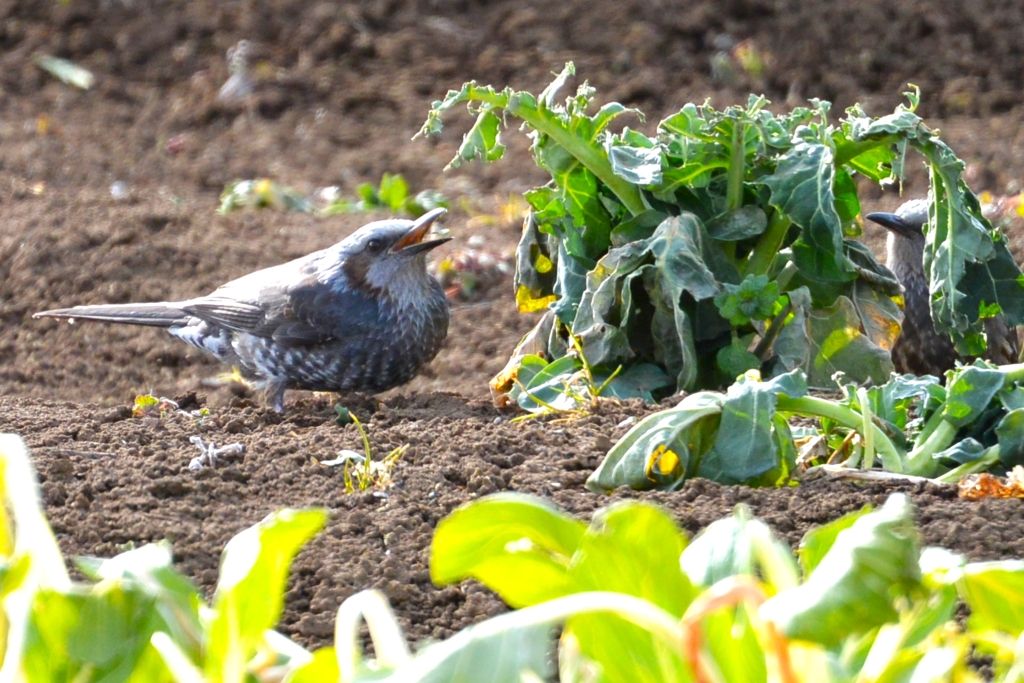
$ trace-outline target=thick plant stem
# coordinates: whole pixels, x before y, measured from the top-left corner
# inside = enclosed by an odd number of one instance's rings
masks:
[[[745,175],[745,147],[744,143],[745,131],[745,125],[740,121],[735,121],[732,133],[732,145],[727,176],[726,203],[726,211],[730,212],[738,209],[742,206],[743,198],[743,183]],[[735,259],[736,241],[727,241],[721,244],[729,259]]]
[[[937,427],[944,421],[943,412],[940,408],[933,413],[928,419],[915,439],[913,446],[912,451],[917,451],[934,432]]]
[[[823,399],[807,396],[796,398],[780,395],[777,399],[777,410],[831,419],[844,427],[860,432],[864,429],[864,423],[860,414],[850,409]],[[876,425],[872,423],[870,427],[874,441],[874,447],[886,470],[897,473],[905,473],[903,456],[884,432]]]
[[[1000,446],[997,444],[986,449],[978,459],[967,463],[962,464],[946,473],[934,478],[935,481],[942,483],[957,483],[963,478],[971,474],[988,471],[991,467],[999,462]]]
[[[875,451],[874,440],[873,419],[867,389],[863,387],[857,387],[857,394],[858,400],[861,409],[862,427],[860,431],[863,436],[864,452],[864,465],[865,469],[871,469],[874,465]]]
[[[1024,382],[1024,363],[1017,363],[1019,364],[1005,365],[1000,367],[1001,370],[1006,373],[1006,381],[1004,386],[1011,386],[1016,383]]]
[[[727,179],[726,210],[733,211],[739,208],[742,204],[743,181],[745,173],[745,150],[744,139],[745,127],[742,122],[737,121],[734,126],[732,136],[732,147]]]
[[[988,471],[991,467],[999,462],[1000,449],[998,444],[987,449],[977,460],[971,462],[965,463],[934,479],[936,481],[942,483],[956,483],[968,475]]]
[[[772,216],[766,229],[759,239],[745,265],[742,275],[760,275],[768,273],[786,235],[792,223],[789,217],[776,210]]]
[[[764,335],[758,343],[752,353],[760,359],[764,361],[775,340],[783,329],[786,318],[793,312],[792,303],[787,303],[778,314],[771,319],[768,324]]]
[[[947,420],[943,419],[920,445],[915,447],[907,456],[907,473],[922,476],[934,476],[939,465],[933,456],[949,447],[954,441],[958,428]]]

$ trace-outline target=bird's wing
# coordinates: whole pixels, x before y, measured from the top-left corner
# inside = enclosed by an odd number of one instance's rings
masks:
[[[250,331],[259,326],[263,321],[265,316],[264,311],[261,307],[250,302],[219,296],[214,294],[187,302],[183,307],[185,311],[201,319],[216,325],[237,331]]]
[[[369,334],[379,326],[380,308],[376,299],[368,294],[319,282],[314,275],[309,274],[288,285],[273,279],[263,279],[264,286],[257,288],[249,287],[253,282],[234,281],[208,296],[186,302],[183,309],[201,319],[233,330],[267,338],[286,346],[300,346],[320,344]]]
[[[289,282],[307,282],[312,274],[308,258],[302,259],[254,272],[220,286],[211,294],[184,302],[181,307],[189,313],[205,321],[234,331],[269,337],[281,318],[287,318],[288,300],[287,291]]]
[[[277,314],[267,320],[270,335],[276,342],[288,346],[299,346],[375,336],[381,325],[381,309],[379,299],[361,291],[324,284],[313,280],[292,288],[286,294],[286,304],[278,310]]]

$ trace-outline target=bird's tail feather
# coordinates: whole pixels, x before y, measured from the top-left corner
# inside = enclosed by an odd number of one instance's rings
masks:
[[[140,303],[136,304],[87,305],[63,309],[56,309],[33,314],[34,318],[50,317],[89,320],[166,328],[186,324],[191,316],[173,303]]]

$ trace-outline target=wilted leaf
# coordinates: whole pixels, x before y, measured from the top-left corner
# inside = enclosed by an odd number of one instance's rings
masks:
[[[837,372],[843,372],[857,381],[869,380],[881,385],[894,370],[888,349],[877,346],[861,331],[861,321],[852,302],[847,297],[840,297],[833,306],[805,312],[806,331],[798,331],[793,324],[801,322],[795,318],[779,337],[787,343],[798,333],[810,342],[810,355],[803,367],[807,371],[809,385],[816,388],[831,389],[836,387],[833,377]]]
[[[587,480],[587,489],[598,492],[611,490],[624,485],[636,488],[651,488],[651,483],[648,478],[647,465],[652,454],[661,447],[675,453],[681,464],[681,475],[673,481],[659,482],[661,488],[676,488],[695,470],[701,456],[712,444],[718,429],[723,397],[709,392],[699,392],[688,396],[674,408],[650,415],[642,420],[615,444],[596,471]]]
[[[867,340],[876,347],[891,351],[900,333],[904,316],[902,311],[889,296],[862,280],[854,282],[851,299]]]
[[[553,264],[558,260],[559,246],[552,236],[540,232],[534,214],[530,213],[524,221],[522,235],[516,253],[516,270],[514,283],[517,303],[521,312],[533,312],[547,308],[549,304],[559,300],[554,290],[558,274],[551,268],[538,268],[539,263]]]
[[[982,500],[988,498],[1024,498],[1024,467],[1017,465],[1003,478],[987,473],[981,473],[968,475],[958,483],[958,497],[968,500]]]

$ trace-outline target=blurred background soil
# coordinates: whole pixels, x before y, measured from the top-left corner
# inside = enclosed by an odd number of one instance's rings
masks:
[[[966,162],[973,190],[1017,195],[1024,177],[1024,15],[1015,4],[961,0],[863,2],[590,0],[485,2],[433,0],[338,2],[8,0],[0,2],[0,431],[20,432],[34,449],[50,517],[65,552],[111,555],[127,544],[170,538],[183,569],[209,591],[215,582],[218,553],[229,537],[281,505],[326,505],[335,512],[329,527],[299,558],[282,629],[309,645],[325,643],[340,600],[360,588],[384,587],[413,638],[438,637],[504,607],[475,584],[437,590],[430,585],[426,551],[435,522],[461,502],[496,489],[541,493],[584,515],[609,501],[582,490],[582,481],[643,406],[617,406],[578,423],[516,426],[490,406],[486,384],[534,320],[515,311],[508,273],[485,281],[470,300],[455,299],[449,343],[435,362],[411,384],[363,405],[376,449],[412,444],[387,497],[343,495],[338,471],[317,463],[359,443],[354,431],[333,424],[333,398],[293,393],[283,419],[215,380],[223,369],[158,330],[31,320],[35,311],[74,304],[190,298],[245,273],[326,247],[381,213],[328,218],[271,210],[215,215],[220,191],[234,179],[267,177],[307,194],[335,185],[343,197],[386,172],[403,174],[413,191],[439,189],[453,205],[445,224],[455,238],[446,252],[481,244],[498,258],[510,255],[519,237],[523,191],[545,181],[515,126],[503,136],[509,148],[503,162],[444,171],[471,119],[454,115],[440,138],[413,140],[432,102],[468,80],[538,92],[569,59],[603,102],[616,100],[647,113],[628,125],[648,132],[686,102],[743,103],[751,92],[765,94],[779,109],[826,98],[837,114],[857,101],[873,116],[891,112],[910,82],[922,88],[920,112]],[[884,498],[889,488],[825,482],[775,492],[693,483],[678,494],[645,495],[669,507],[688,531],[695,532],[742,500],[793,543],[807,527]],[[942,488],[913,488],[926,538],[980,558],[1021,557],[1022,513],[1016,501],[963,504]],[[210,407],[210,417],[132,418],[126,406],[144,392],[196,401]],[[229,75],[225,52],[243,39],[251,43],[252,93],[229,103],[216,97]],[[240,440],[248,449],[237,461],[196,474],[187,470],[195,434],[219,444]],[[96,84],[86,92],[58,82],[33,62],[40,53],[69,59],[93,72]],[[891,209],[901,201],[898,188],[864,187],[865,209]],[[928,189],[922,168],[914,161],[903,196],[921,195]],[[868,228],[867,239],[877,250],[881,236]],[[1019,233],[1010,242],[1020,260]]]

